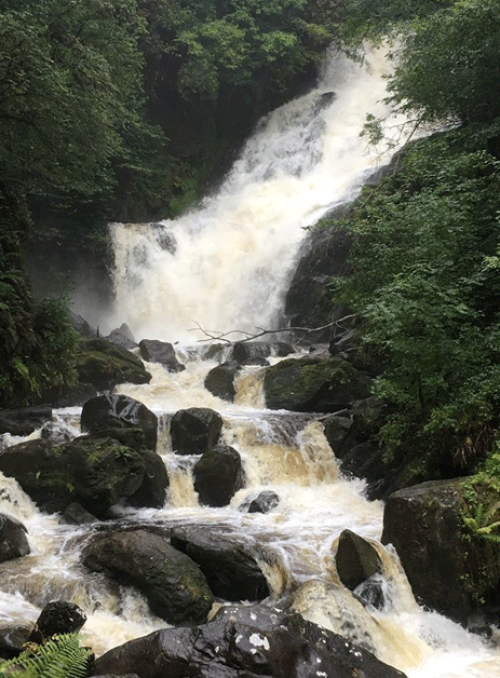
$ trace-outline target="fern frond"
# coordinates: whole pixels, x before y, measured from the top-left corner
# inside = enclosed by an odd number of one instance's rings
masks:
[[[89,649],[80,647],[78,634],[66,634],[57,637],[40,646],[34,650],[30,649],[24,652],[16,658],[5,663],[0,666],[0,677],[13,675],[12,669],[22,669],[22,678],[87,678],[89,671],[89,660],[92,653]]]

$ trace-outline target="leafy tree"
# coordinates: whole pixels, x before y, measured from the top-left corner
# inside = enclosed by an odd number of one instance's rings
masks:
[[[140,88],[141,56],[137,48],[137,41],[143,30],[143,23],[136,13],[134,0],[124,0],[118,4],[109,0],[81,0],[77,2],[62,0],[21,1],[14,3],[2,1],[0,9],[0,176],[4,182],[22,187],[32,193],[52,193],[56,191],[91,194],[104,190],[111,180],[110,161],[123,150],[121,129],[138,121],[137,104]]]
[[[378,188],[366,190],[346,223],[354,238],[352,261],[354,269],[352,279],[337,281],[337,293],[362,316],[364,341],[382,358],[384,368],[375,385],[375,392],[389,404],[389,414],[381,436],[388,457],[430,455],[444,469],[452,456],[454,468],[483,455],[491,444],[493,431],[499,422],[500,391],[499,344],[500,321],[497,304],[500,288],[496,268],[500,234],[498,221],[500,165],[486,151],[463,148],[461,134],[454,133],[418,142],[398,159],[399,171]]]
[[[460,0],[449,7],[413,23],[413,29],[405,38],[390,87],[394,101],[404,110],[416,111],[422,121],[449,121],[453,123],[492,123],[500,114],[500,98],[497,93],[500,79],[500,0]]]

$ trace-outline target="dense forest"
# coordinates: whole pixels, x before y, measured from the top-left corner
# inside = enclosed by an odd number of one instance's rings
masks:
[[[393,172],[376,187],[366,188],[344,221],[353,238],[350,277],[330,280],[331,305],[341,300],[357,313],[363,346],[382,365],[374,391],[387,404],[379,439],[388,462],[406,457],[412,462],[410,483],[445,473],[447,466],[475,472],[486,459],[492,484],[500,463],[497,449],[500,403],[499,230],[500,128],[500,0],[431,0],[427,2],[355,0],[72,0],[0,0],[0,407],[38,403],[47,387],[72,381],[77,340],[60,301],[35,299],[23,264],[22,245],[34,232],[38,239],[71,238],[80,246],[104,238],[106,221],[173,217],[198,198],[220,175],[259,116],[304,89],[311,82],[329,44],[356,54],[364,39],[381,40],[391,35],[396,70],[388,83],[392,105],[409,113],[415,129],[440,130],[410,144],[393,162]],[[380,134],[379,120],[367,120],[366,133],[376,141]]]

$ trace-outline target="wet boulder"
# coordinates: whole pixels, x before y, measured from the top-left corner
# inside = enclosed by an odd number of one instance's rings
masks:
[[[204,381],[204,385],[207,390],[215,396],[227,401],[233,402],[236,394],[234,383],[235,378],[240,370],[240,366],[234,363],[224,363],[215,367],[209,371]]]
[[[18,436],[27,436],[45,424],[51,421],[52,417],[52,408],[45,406],[39,406],[37,407],[28,407],[13,409],[0,409],[0,434],[8,433]]]
[[[266,490],[259,493],[256,497],[250,498],[239,507],[241,511],[249,513],[259,513],[263,514],[267,513],[277,506],[278,506],[280,500],[278,495],[274,492],[269,490]]]
[[[215,446],[218,442],[223,423],[222,418],[217,411],[207,408],[201,408],[193,407],[193,408],[178,410],[171,419],[170,428],[170,432],[172,443],[172,449],[178,454],[202,454]]]
[[[71,502],[66,508],[62,516],[63,520],[68,524],[75,525],[80,525],[89,524],[95,522],[97,518],[84,509],[81,505],[76,502]]]
[[[194,488],[199,496],[200,504],[216,507],[228,505],[235,493],[244,486],[244,476],[241,456],[233,447],[220,445],[204,453],[193,469]]]
[[[353,435],[352,431],[353,427],[353,419],[349,416],[335,414],[331,414],[321,419],[324,429],[325,436],[337,459],[342,459],[345,454],[350,448],[351,444],[357,440]]]
[[[487,611],[490,606],[495,608],[498,616],[498,601],[497,592],[500,586],[500,547],[496,542],[468,529],[464,519],[466,504],[464,498],[465,487],[470,479],[461,478],[449,480],[430,481],[400,490],[390,495],[385,506],[382,543],[394,545],[415,595],[422,603],[460,622],[465,622],[468,616],[478,608]],[[486,507],[490,500],[494,504],[499,500],[496,491],[489,499],[486,494],[480,500]]]
[[[106,339],[118,345],[123,347],[128,350],[136,349],[137,344],[129,327],[124,322],[119,328],[112,330]]]
[[[170,343],[157,340],[143,340],[138,343],[142,358],[148,362],[160,363],[169,371],[175,373],[185,370],[185,365],[182,365],[177,359],[173,345]]]
[[[125,428],[140,428],[144,433],[144,443],[150,450],[156,450],[158,421],[157,416],[142,403],[126,395],[113,395],[107,394],[95,397],[87,401],[82,408],[81,419],[82,431],[87,431],[93,433],[110,429]]]
[[[133,586],[140,590],[147,599],[152,611],[170,624],[179,624],[187,622],[200,623],[206,620],[213,602],[213,595],[201,570],[188,556],[172,547],[163,535],[140,529],[110,531],[97,534],[83,551],[82,561],[85,566],[93,571],[103,572],[113,580],[121,584]],[[106,669],[100,673],[114,673]],[[127,672],[137,670],[131,666]]]
[[[365,374],[357,370],[347,362],[337,357],[322,359],[314,356],[297,359],[287,359],[267,369],[264,380],[264,389],[267,407],[271,409],[285,409],[301,412],[335,412],[349,407],[355,401],[367,397],[369,392],[369,381]]]
[[[86,621],[87,617],[83,610],[75,604],[67,601],[52,601],[43,608],[36,622],[35,627],[29,637],[29,641],[41,643],[45,640],[57,634],[76,633],[82,628]]]
[[[216,596],[231,601],[256,601],[261,600],[269,596],[271,592],[267,581],[250,547],[239,543],[235,536],[213,529],[195,527],[191,528],[174,528],[171,537],[171,542],[173,546],[187,555],[198,564],[206,577],[211,589]]]
[[[19,656],[24,650],[26,644],[33,629],[33,624],[21,625],[4,625],[0,626],[0,658],[7,660]]]
[[[141,506],[162,506],[165,498],[168,481],[164,464],[159,456],[146,449],[137,450],[127,446],[109,435],[90,435],[77,437],[71,442],[53,447],[49,442],[40,439],[27,442],[7,448],[0,453],[0,472],[16,479],[22,488],[38,505],[41,509],[50,512],[64,512],[70,503],[76,502],[99,519],[108,517],[110,507],[124,499]]]
[[[340,535],[335,559],[336,563],[337,572],[341,581],[349,590],[354,591],[357,587],[375,574],[381,574],[383,570],[382,562],[376,548],[367,540],[346,528]]]
[[[103,338],[97,338],[88,340],[82,344],[81,353],[77,362],[77,368],[80,382],[92,383],[98,391],[110,390],[119,383],[131,383],[138,384],[149,383],[151,379],[151,374],[147,372],[142,361],[135,355],[126,349]]]
[[[304,678],[309,677],[352,678],[357,675],[366,678],[404,678],[404,674],[377,659],[373,654],[351,643],[344,638],[305,620],[299,615],[263,606],[234,607],[222,608],[213,621],[199,626],[160,630],[111,650],[96,660],[94,670],[96,676],[104,673],[121,675],[135,671],[140,678],[181,678],[185,676],[195,676],[199,678],[256,678],[261,675],[270,678]]]
[[[30,553],[30,548],[27,536],[27,529],[22,523],[15,518],[6,514],[0,513],[0,562],[11,560],[15,558],[26,556]]]

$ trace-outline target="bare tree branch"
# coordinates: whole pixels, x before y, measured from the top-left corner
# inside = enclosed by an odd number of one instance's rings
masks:
[[[254,328],[259,331],[253,334],[242,330],[233,330],[223,333],[219,333],[215,330],[207,330],[201,326],[198,322],[194,321],[197,327],[189,330],[190,331],[200,330],[207,338],[198,340],[198,342],[221,341],[232,343],[232,340],[227,338],[231,335],[236,334],[244,335],[245,338],[236,340],[240,343],[251,341],[267,335],[284,333],[289,332],[299,332],[308,335],[324,330],[356,317],[356,314],[350,314],[322,326],[313,328],[301,327],[284,327],[272,330],[259,327]]]

